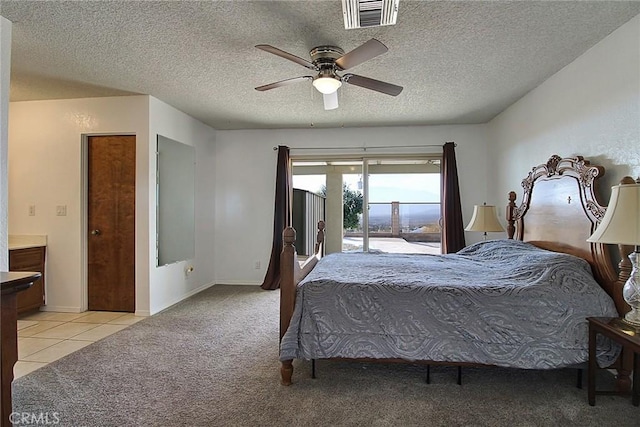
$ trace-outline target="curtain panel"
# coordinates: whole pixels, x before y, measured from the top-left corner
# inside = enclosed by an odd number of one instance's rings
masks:
[[[283,230],[292,224],[292,178],[290,158],[290,149],[286,146],[278,146],[278,156],[276,174],[273,238],[271,255],[268,268],[264,279],[261,288],[267,290],[274,290],[279,288],[280,284],[280,257],[283,247]]]
[[[442,201],[441,209],[442,221],[442,237],[441,241],[442,249],[442,253],[454,253],[465,247],[465,238],[461,204],[454,142],[446,142],[443,147],[443,157],[441,171],[441,179]]]

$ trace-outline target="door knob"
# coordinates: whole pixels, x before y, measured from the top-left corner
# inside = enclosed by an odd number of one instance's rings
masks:
[[[101,233],[102,232],[98,229],[94,229],[96,230],[92,230],[91,233],[93,235],[100,235]]]

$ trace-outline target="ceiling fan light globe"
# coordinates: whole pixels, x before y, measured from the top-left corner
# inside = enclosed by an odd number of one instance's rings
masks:
[[[325,94],[331,94],[337,91],[341,87],[342,83],[341,81],[335,78],[331,77],[319,77],[313,80],[313,85],[320,93]]]

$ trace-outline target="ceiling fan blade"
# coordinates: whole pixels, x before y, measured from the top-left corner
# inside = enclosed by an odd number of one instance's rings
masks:
[[[332,110],[338,108],[338,95],[336,90],[335,92],[334,92],[330,94],[323,94],[324,108],[326,110]]]
[[[382,43],[376,39],[371,39],[368,41],[337,59],[336,58],[335,64],[342,70],[348,69],[360,64],[388,51],[388,48]]]
[[[351,74],[345,74],[342,78],[342,80],[350,84],[354,85],[379,92],[393,96],[399,95],[402,91],[403,87],[381,81],[357,75]]]
[[[297,77],[283,80],[265,85],[254,88],[259,91],[264,91],[280,87],[299,82],[305,80],[313,80],[313,76],[300,76],[302,77]]]
[[[272,46],[270,45],[263,44],[257,45],[255,47],[264,51],[268,52],[286,59],[296,63],[305,67],[312,70],[317,70],[316,66],[310,62],[304,59],[294,55]]]

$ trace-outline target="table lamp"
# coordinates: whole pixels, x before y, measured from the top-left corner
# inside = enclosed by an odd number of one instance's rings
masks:
[[[640,326],[640,273],[638,266],[640,239],[640,181],[635,183],[613,186],[610,200],[605,215],[593,234],[587,240],[588,242],[627,245],[634,245],[634,250],[629,256],[632,266],[630,275],[623,288],[623,298],[631,306],[631,311],[627,313],[624,318],[626,322],[635,326]]]
[[[484,240],[486,240],[487,232],[501,232],[505,230],[498,221],[495,206],[484,204],[482,205],[475,205],[472,217],[470,222],[465,229],[465,231],[479,231],[484,232]]]

